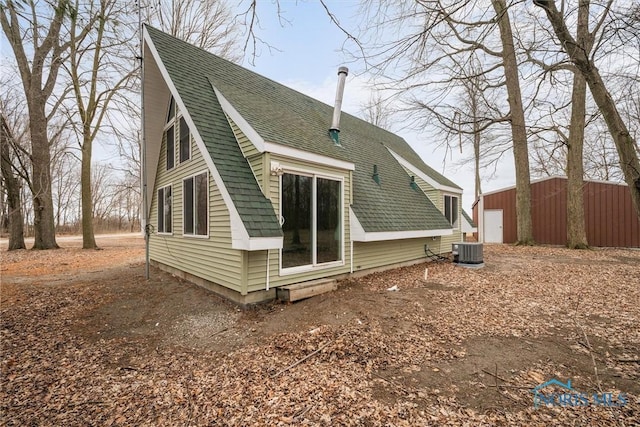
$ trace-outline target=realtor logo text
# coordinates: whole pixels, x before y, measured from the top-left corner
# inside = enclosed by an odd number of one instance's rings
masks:
[[[534,394],[534,407],[545,406],[576,407],[598,406],[615,407],[621,407],[626,405],[628,400],[625,393],[599,393],[587,394],[579,392],[572,388],[570,379],[567,383],[563,383],[554,378],[535,387],[532,391]],[[550,386],[554,386],[566,390],[563,392],[557,392],[547,393],[542,390]]]

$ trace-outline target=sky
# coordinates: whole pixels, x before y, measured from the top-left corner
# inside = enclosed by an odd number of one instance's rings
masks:
[[[345,64],[351,71],[346,84],[342,110],[359,117],[363,105],[368,101],[372,90],[363,74],[364,64],[356,62],[342,50],[346,37],[336,25],[332,23],[321,4],[316,1],[300,2],[280,0],[281,13],[289,22],[279,22],[276,5],[263,3],[259,12],[260,23],[259,36],[275,48],[270,50],[265,46],[259,47],[256,58],[245,58],[243,66],[258,73],[333,106],[337,81],[337,68]],[[471,147],[467,146],[462,154],[457,150],[447,152],[438,146],[441,141],[433,141],[430,135],[403,128],[403,123],[394,123],[392,130],[407,141],[426,163],[443,174],[463,188],[463,206],[469,213],[474,199],[474,176],[472,164],[460,165],[461,160],[470,156]],[[514,185],[515,177],[512,157],[508,155],[499,164],[495,174],[482,173],[482,191],[486,192]],[[358,1],[349,0],[339,1],[327,0],[327,5],[343,27],[355,33],[358,17]]]
[[[369,100],[372,90],[367,81],[363,63],[356,62],[342,50],[346,40],[344,33],[332,22],[319,1],[308,1],[280,0],[279,5],[282,19],[279,18],[275,0],[258,2],[259,27],[256,32],[271,48],[259,44],[255,57],[247,56],[242,64],[249,69],[333,106],[337,81],[337,68],[346,64],[350,69],[343,100],[343,111],[359,116],[363,105]],[[419,133],[405,128],[401,122],[395,122],[390,129],[405,139],[427,164],[440,172],[464,189],[462,205],[469,213],[474,199],[474,177],[472,164],[460,165],[461,158],[470,158],[471,147],[466,147],[461,155],[458,150],[446,152],[440,147],[443,141],[436,141],[427,133]],[[513,161],[510,156],[506,156],[491,176],[487,173],[482,174],[482,190],[486,192],[514,185],[515,179]],[[359,0],[326,0],[327,5],[343,27],[356,34],[359,17],[358,13]],[[110,162],[117,161],[112,148],[96,147],[96,156]],[[3,33],[0,39],[0,58],[4,63],[12,56],[11,51]],[[0,63],[0,72],[7,72],[7,68]]]

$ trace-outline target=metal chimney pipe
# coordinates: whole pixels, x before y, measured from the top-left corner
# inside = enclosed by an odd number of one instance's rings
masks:
[[[335,103],[332,121],[331,126],[329,130],[331,134],[332,133],[339,132],[341,109],[342,102],[346,78],[348,74],[348,67],[341,66],[338,70],[338,83],[336,92]]]

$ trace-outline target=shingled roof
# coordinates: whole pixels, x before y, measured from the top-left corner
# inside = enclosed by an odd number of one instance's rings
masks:
[[[451,229],[449,223],[423,192],[412,188],[409,176],[388,150],[392,150],[439,183],[454,188],[460,188],[426,165],[402,138],[346,113],[342,112],[340,126],[340,146],[335,145],[328,134],[333,107],[319,101],[148,26],[147,30],[175,86],[191,115],[224,182],[228,187],[250,236],[272,236],[276,226],[280,232],[272,207],[262,194],[247,162],[243,157],[215,94],[214,87],[265,141],[290,147],[354,164],[352,209],[365,232],[389,232]],[[372,177],[374,164],[378,169],[380,183],[376,183]]]

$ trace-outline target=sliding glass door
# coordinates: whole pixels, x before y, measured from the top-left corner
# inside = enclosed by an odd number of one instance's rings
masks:
[[[311,175],[286,173],[282,175],[281,187],[282,191],[281,204],[282,227],[284,234],[284,240],[281,260],[283,269],[295,267],[311,266],[338,261],[342,261],[342,244],[343,236],[341,216],[342,212],[342,182],[338,180],[318,177]]]

